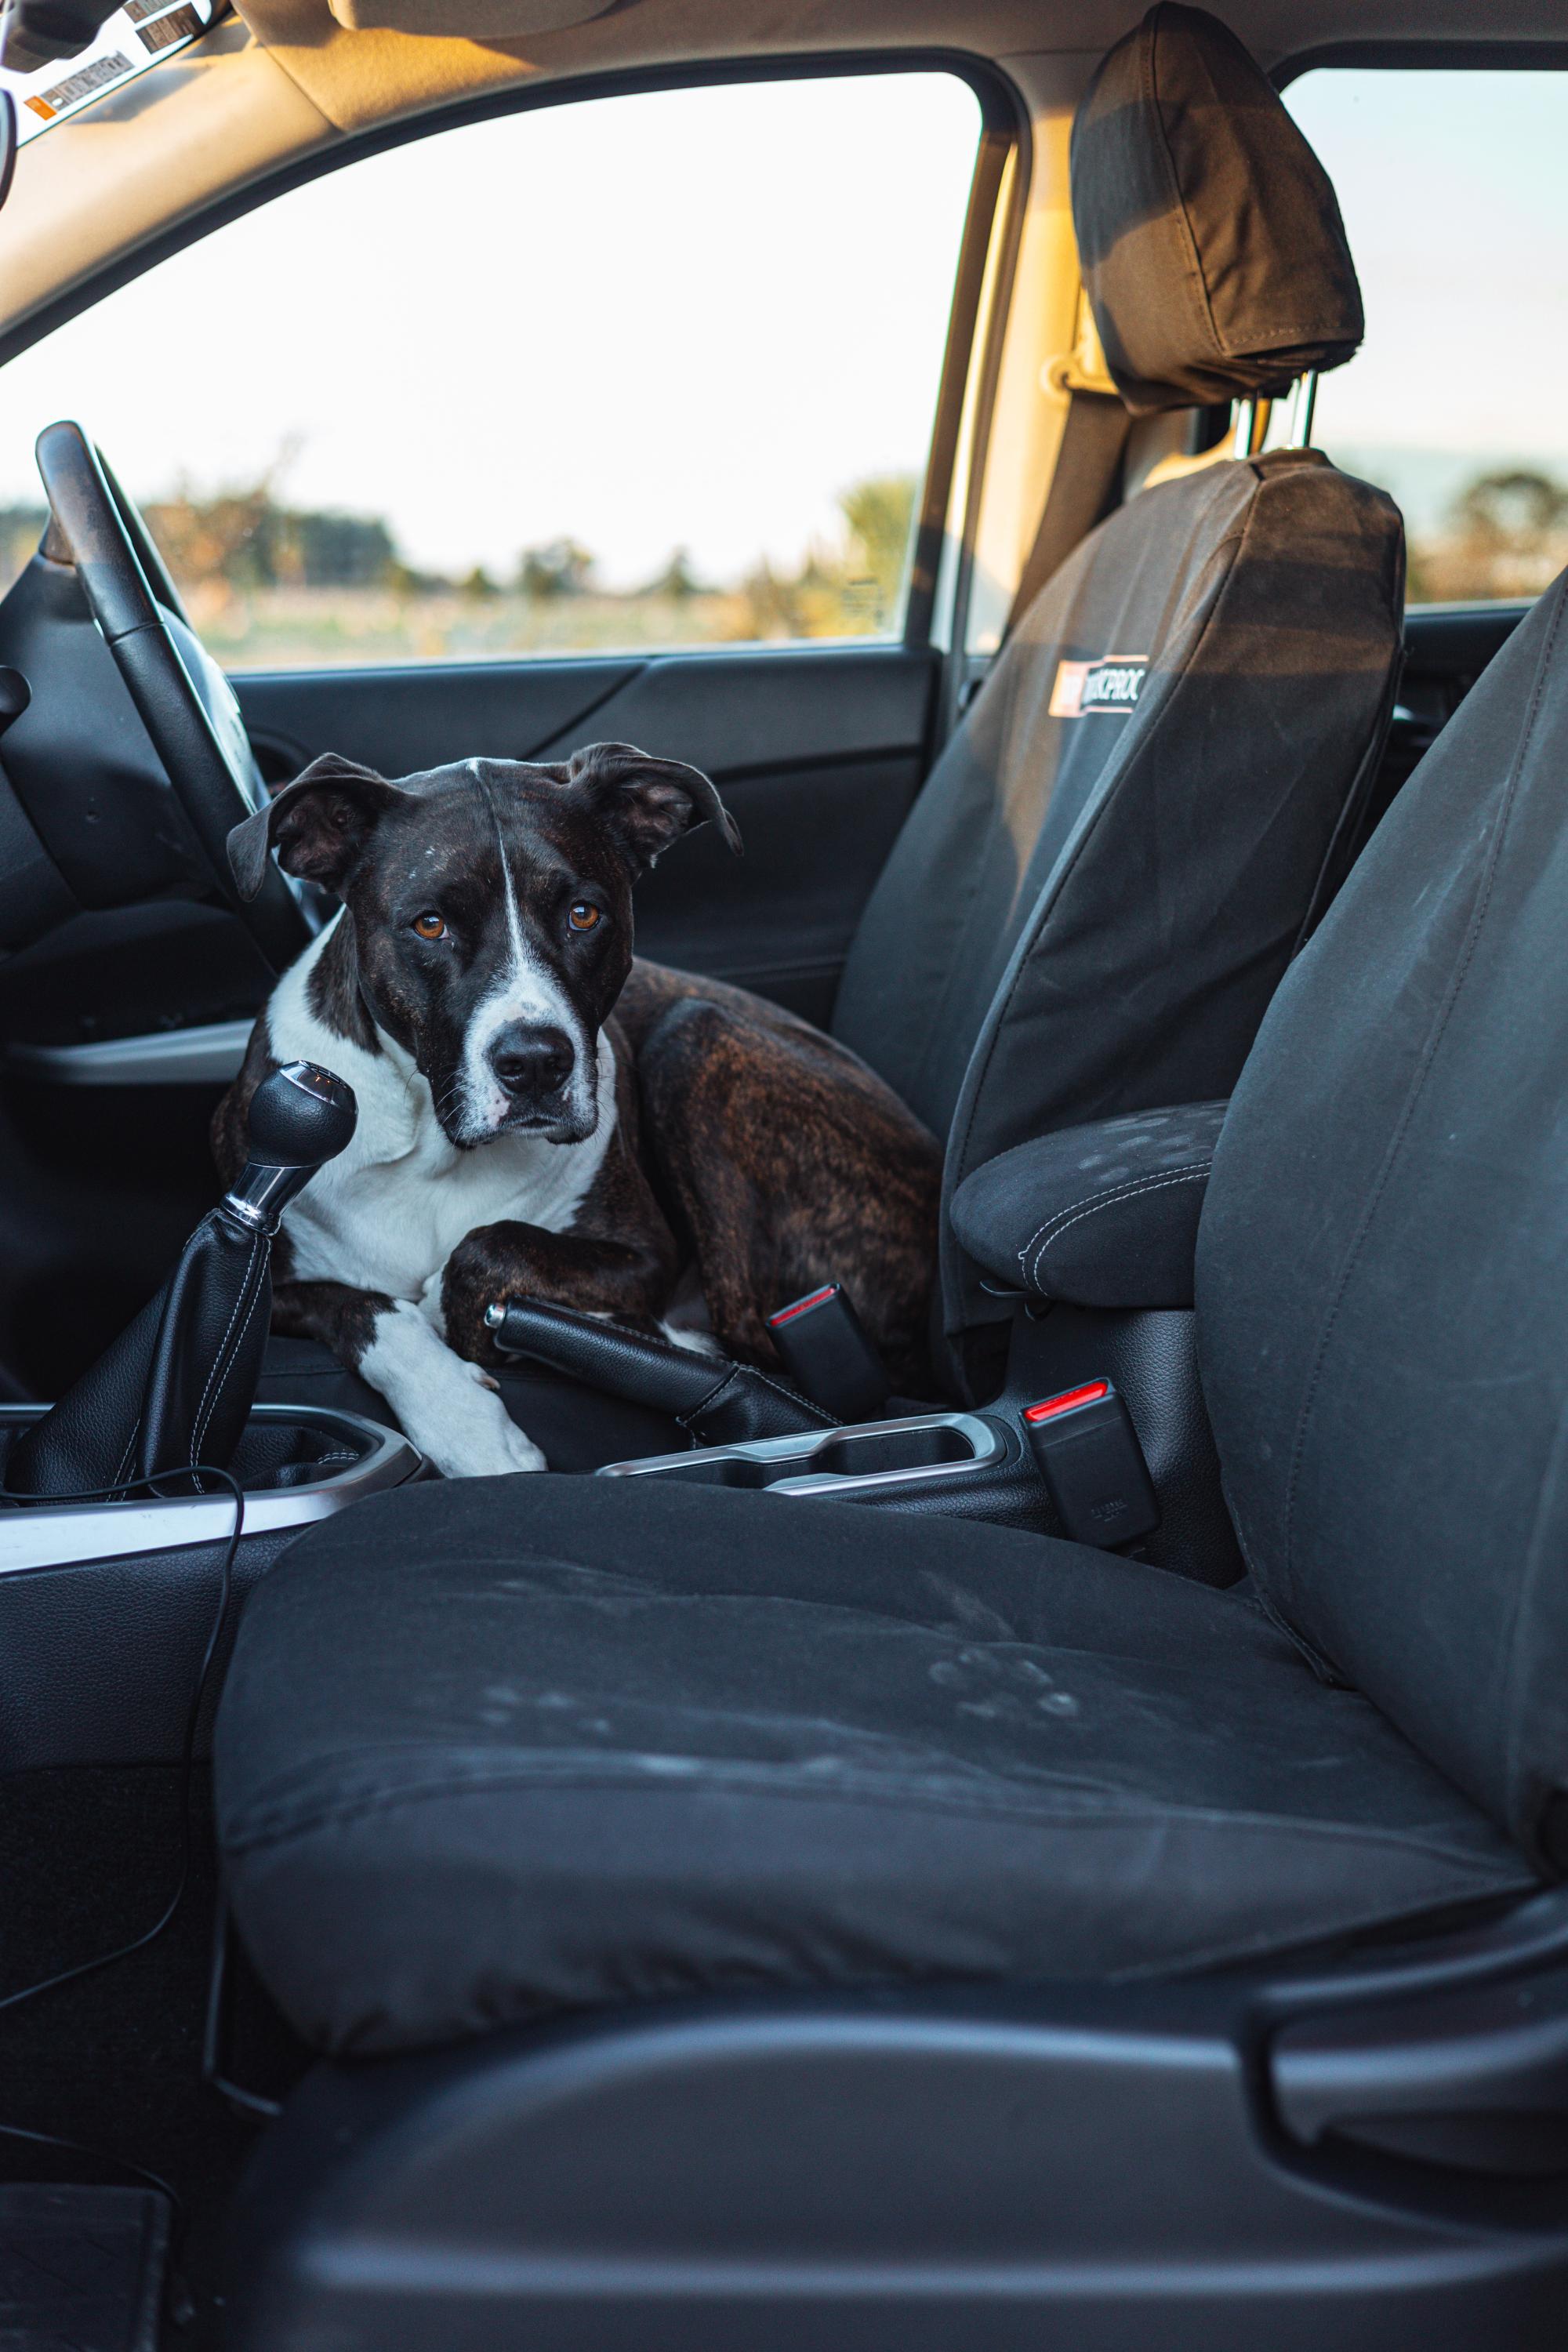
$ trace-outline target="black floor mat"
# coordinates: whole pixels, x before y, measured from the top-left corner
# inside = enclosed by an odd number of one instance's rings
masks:
[[[167,2200],[151,2189],[92,2186],[0,2184],[0,2352],[156,2352],[163,2266],[168,2245],[170,2213]]]

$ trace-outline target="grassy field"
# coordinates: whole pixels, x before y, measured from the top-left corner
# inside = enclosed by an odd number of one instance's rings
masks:
[[[895,635],[878,596],[824,593],[799,608],[769,610],[755,594],[742,591],[675,596],[579,594],[535,599],[511,591],[473,598],[458,591],[402,594],[387,589],[339,587],[230,590],[208,582],[188,593],[192,621],[215,656],[232,670],[367,666],[784,641],[810,637],[876,637]]]

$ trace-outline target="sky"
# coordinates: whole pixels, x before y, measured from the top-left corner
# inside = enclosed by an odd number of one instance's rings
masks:
[[[684,544],[700,576],[731,579],[764,553],[785,564],[837,530],[837,494],[863,475],[922,466],[979,121],[973,95],[953,77],[921,74],[657,92],[544,110],[419,140],[295,191],[168,260],[0,371],[0,500],[37,497],[32,438],[55,415],[79,415],[136,496],[253,484],[273,466],[287,500],[385,516],[415,564],[510,572],[521,548],[570,533],[595,552],[610,584],[635,585]],[[1421,527],[1478,462],[1531,459],[1568,470],[1568,413],[1553,394],[1568,373],[1568,74],[1331,70],[1304,77],[1288,100],[1335,179],[1363,281],[1369,327],[1362,355],[1321,386],[1317,436],[1331,453],[1388,482]]]
[[[1314,437],[1342,462],[1366,452],[1418,529],[1482,461],[1534,460],[1568,476],[1568,414],[1558,390],[1568,378],[1568,73],[1331,69],[1307,74],[1288,91],[1289,103],[1334,181],[1362,283],[1368,331],[1360,354],[1321,383]]]
[[[521,548],[570,533],[595,552],[610,584],[631,585],[687,545],[700,577],[731,578],[763,554],[796,562],[812,537],[838,538],[837,493],[867,474],[923,468],[980,121],[973,93],[951,75],[890,75],[642,94],[550,109],[453,130],[354,164],[288,194],[162,264],[0,371],[0,500],[37,493],[30,445],[43,423],[73,414],[99,438],[133,496],[155,497],[184,473],[200,488],[253,483],[287,450],[281,488],[289,502],[386,515],[412,562],[510,572]]]

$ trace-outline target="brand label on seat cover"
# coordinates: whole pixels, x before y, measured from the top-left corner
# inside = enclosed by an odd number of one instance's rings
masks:
[[[1050,716],[1075,718],[1094,714],[1123,715],[1136,707],[1148,664],[1149,656],[1114,654],[1090,661],[1063,661],[1058,664],[1048,709]]]

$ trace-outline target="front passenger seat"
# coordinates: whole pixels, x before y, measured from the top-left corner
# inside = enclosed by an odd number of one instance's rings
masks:
[[[936,1357],[942,1389],[984,1396],[984,1329],[1008,1314],[952,1239],[945,1207],[969,1171],[1013,1146],[1059,1128],[1229,1093],[1276,986],[1348,862],[1391,710],[1403,640],[1402,521],[1390,499],[1306,448],[1219,462],[1140,493],[1092,532],[1029,604],[915,804],[864,913],[845,971],[831,1026],[947,1145]],[[1232,35],[1210,15],[1165,1],[1104,58],[1079,110],[1072,144],[1072,194],[1085,281],[1110,368],[1134,415],[1266,395],[1352,356],[1363,332],[1359,289],[1331,184],[1275,91]],[[502,1375],[513,1411],[559,1469],[669,1448],[680,1433],[651,1416],[640,1444],[623,1403],[552,1389],[544,1375]],[[597,1328],[584,1337],[601,1360],[614,1352]]]
[[[1222,1592],[1131,1559],[994,1526],[666,1482],[496,1478],[373,1499],[303,1539],[248,1601],[216,1726],[215,1789],[230,1901],[252,1959],[300,2032],[357,2066],[320,2067],[282,2121],[252,2213],[237,2352],[532,2345],[593,2351],[1059,2346],[1422,2352],[1561,2346],[1568,2254],[1568,1203],[1563,1078],[1568,1066],[1568,573],[1503,649],[1403,793],[1276,998],[1228,1109],[1197,1238],[1200,1353],[1227,1496],[1254,1580]]]

